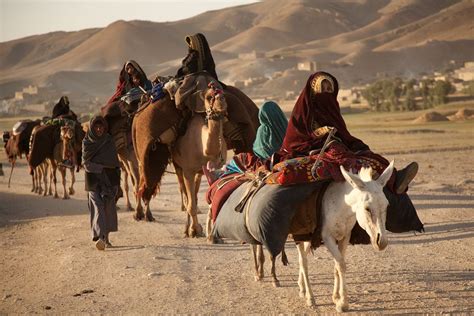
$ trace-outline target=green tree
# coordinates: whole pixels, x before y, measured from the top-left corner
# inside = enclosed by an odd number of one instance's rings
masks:
[[[431,89],[431,93],[433,97],[433,101],[434,105],[438,105],[446,103],[448,94],[454,91],[454,88],[449,81],[444,81],[440,80],[435,82],[433,88]]]

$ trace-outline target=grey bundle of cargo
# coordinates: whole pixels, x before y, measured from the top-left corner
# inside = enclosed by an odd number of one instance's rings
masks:
[[[237,212],[235,209],[242,199],[251,183],[249,182],[243,184],[232,193],[223,205],[216,220],[212,234],[218,238],[228,238],[252,244],[263,244],[274,257],[281,252],[288,236],[292,220],[300,204],[304,202],[311,194],[323,184],[319,183],[310,183],[290,186],[270,185],[263,186],[246,204],[243,212]],[[316,204],[314,208],[316,213]]]

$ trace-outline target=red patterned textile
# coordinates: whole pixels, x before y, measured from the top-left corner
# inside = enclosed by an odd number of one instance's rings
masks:
[[[345,181],[339,168],[341,164],[345,169],[356,173],[363,167],[371,167],[379,176],[389,163],[385,158],[368,150],[355,153],[350,150],[343,144],[339,142],[332,142],[319,160],[313,177],[311,170],[315,162],[318,158],[319,154],[285,160],[277,164],[273,168],[273,174],[267,180],[268,183],[276,183],[282,185],[288,185],[313,182],[323,180]],[[393,184],[394,176],[389,181],[389,187]]]
[[[233,191],[246,181],[243,177],[236,178],[241,174],[237,173],[227,175],[220,179],[214,182],[209,188],[206,193],[206,197],[207,203],[211,205],[212,220],[214,223],[222,206],[226,201]]]

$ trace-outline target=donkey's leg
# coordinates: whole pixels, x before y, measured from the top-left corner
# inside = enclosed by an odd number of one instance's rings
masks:
[[[276,256],[274,256],[270,255],[271,263],[271,274],[273,279],[273,283],[274,287],[280,287],[280,283],[276,276],[276,267],[275,263],[276,261]],[[262,263],[261,270],[262,276],[263,274],[263,265]],[[262,248],[264,247],[262,246],[261,246]],[[262,252],[263,254],[263,251]]]
[[[212,210],[210,206],[207,214],[206,227],[206,236],[208,241],[211,241],[212,222]]]
[[[256,249],[257,251],[258,272],[258,276],[261,281],[264,277],[264,267],[265,257],[263,249],[263,245],[257,245]]]
[[[257,249],[258,245],[252,244],[250,244],[251,255],[252,255],[254,266],[254,280],[256,281],[260,281],[261,279],[259,276],[258,269],[259,265],[257,255]]]
[[[301,242],[297,245],[299,260],[300,272],[299,281],[300,291],[300,295],[304,294],[306,298],[306,302],[308,306],[314,306],[315,303],[313,293],[310,285],[308,272],[308,268],[307,255],[309,251],[311,246],[310,242]]]
[[[339,301],[335,303],[339,311],[348,311],[348,302],[346,284],[345,275],[346,273],[345,254],[349,241],[349,237],[347,237],[342,240],[338,242],[338,248],[341,254],[341,261],[334,264],[337,270],[339,279],[339,291],[338,295],[339,297]],[[333,301],[334,299],[334,293],[333,295]]]
[[[69,189],[69,193],[70,195],[74,195],[75,193],[74,187],[75,181],[75,171],[73,167],[71,170],[70,168],[71,178],[71,183]]]
[[[335,278],[334,283],[333,296],[333,300],[336,305],[337,312],[347,311],[347,302],[344,306],[344,302],[342,302],[340,294],[341,293],[340,289],[343,282],[341,278],[342,272],[341,274],[341,269],[345,272],[345,264],[343,256],[339,249],[339,247],[336,241],[333,237],[329,236],[325,236],[323,232],[323,241],[329,251],[333,256],[335,263],[335,269],[334,276]]]

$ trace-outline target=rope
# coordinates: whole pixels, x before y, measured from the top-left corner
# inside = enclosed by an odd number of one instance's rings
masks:
[[[318,156],[311,169],[311,174],[314,180],[317,180],[317,175],[315,175],[316,171],[316,169],[320,160],[327,147],[330,143],[331,138],[332,138],[337,131],[338,130],[334,127],[329,127],[330,131],[327,137],[323,146],[320,151]]]

